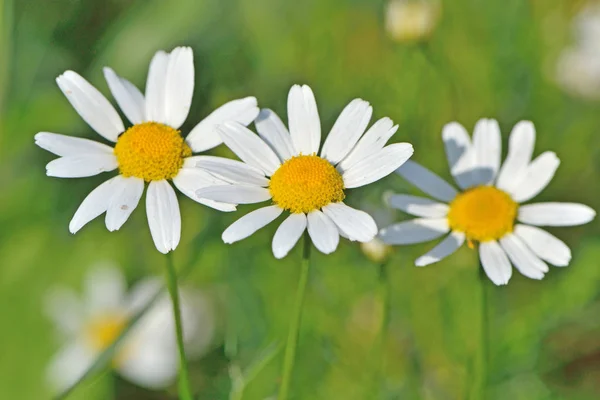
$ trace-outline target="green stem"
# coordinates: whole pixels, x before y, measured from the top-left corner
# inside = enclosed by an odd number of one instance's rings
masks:
[[[291,377],[294,365],[298,338],[304,300],[308,278],[310,262],[309,263],[311,243],[306,231],[304,237],[303,253],[300,276],[295,299],[294,307],[285,349],[284,359],[281,384],[279,390],[278,400],[287,400],[291,381]]]
[[[179,380],[179,396],[180,400],[193,400],[189,378],[189,372],[187,364],[183,339],[183,333],[180,308],[179,295],[178,290],[177,275],[174,266],[172,253],[167,253],[167,273],[168,271],[167,282],[168,290],[172,301],[176,332],[180,363]]]
[[[379,354],[379,360],[378,367],[376,371],[375,387],[373,393],[378,396],[381,391],[382,385],[385,385],[386,371],[385,373],[386,346],[389,322],[390,318],[390,289],[387,266],[386,262],[382,262],[379,266],[379,294],[382,305],[382,309],[381,320],[376,340],[376,344]]]
[[[486,397],[488,365],[489,341],[488,328],[488,315],[487,292],[488,280],[482,266],[479,266],[479,273],[480,299],[480,309],[481,313],[480,322],[480,339],[478,353],[474,367],[474,372],[475,378],[470,397],[472,399],[485,399]]]

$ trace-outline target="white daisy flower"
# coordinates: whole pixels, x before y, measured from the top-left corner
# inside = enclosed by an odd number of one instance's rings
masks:
[[[593,2],[588,4],[579,11],[572,23],[575,38],[574,43],[563,50],[558,57],[556,68],[556,81],[563,89],[573,95],[589,99],[600,99],[600,58],[599,54],[600,48],[600,3]]]
[[[321,139],[321,127],[314,94],[308,86],[294,85],[289,92],[288,103],[289,132],[276,114],[268,109],[262,110],[255,122],[258,136],[238,123],[228,122],[218,127],[224,142],[245,164],[232,166],[228,171],[228,178],[238,182],[234,185],[205,187],[197,192],[198,196],[216,201],[238,204],[248,204],[271,200],[273,205],[258,209],[241,218],[224,231],[222,237],[225,243],[233,243],[249,236],[274,220],[286,210],[291,213],[278,228],[273,239],[272,248],[275,257],[282,258],[290,251],[306,229],[317,249],[326,254],[333,252],[337,247],[340,235],[353,241],[368,242],[378,233],[375,221],[365,212],[351,208],[343,203],[347,189],[363,186],[387,176],[405,162],[413,153],[413,146],[407,143],[385,144],[398,129],[389,118],[381,118],[365,133],[372,114],[372,107],[363,99],[355,99],[343,110],[326,139],[318,156]]]
[[[385,16],[385,26],[388,33],[391,38],[399,42],[412,42],[424,40],[430,37],[438,24],[441,12],[441,6],[437,0],[390,0],[386,7]]]
[[[194,85],[194,70],[192,49],[179,46],[170,53],[158,51],[150,63],[145,96],[130,82],[120,77],[110,68],[104,68],[104,74],[113,95],[125,115],[133,125],[126,129],[116,110],[101,93],[77,73],[69,70],[57,78],[58,85],[77,112],[93,129],[107,140],[114,143],[114,147],[86,139],[45,132],[35,135],[35,144],[61,157],[50,162],[46,167],[48,176],[67,178],[86,177],[117,169],[120,174],[100,185],[86,197],[69,224],[70,233],[75,233],[91,220],[106,212],[106,226],[109,231],[119,230],[137,206],[147,181],[146,211],[151,232],[156,248],[164,254],[175,249],[179,243],[181,230],[181,217],[177,198],[169,180],[183,193],[197,202],[222,211],[234,211],[235,205],[199,198],[195,194],[196,190],[207,185],[228,184],[227,178],[217,178],[212,172],[236,163],[209,156],[200,157],[203,163],[196,162],[191,156],[219,145],[222,141],[213,127],[231,119],[247,126],[259,112],[254,96],[236,100],[224,104],[195,126],[184,141],[178,129],[184,123],[190,108]]]
[[[574,203],[541,203],[522,205],[542,191],[551,180],[559,164],[559,160],[554,152],[546,152],[531,161],[535,139],[535,128],[531,122],[523,121],[517,124],[511,133],[507,158],[501,168],[501,136],[498,124],[495,120],[483,119],[476,124],[472,143],[464,126],[454,122],[445,126],[442,135],[451,172],[461,192],[424,167],[414,162],[408,162],[398,169],[397,173],[438,201],[420,197],[399,194],[388,196],[389,205],[420,218],[392,225],[380,231],[380,237],[389,244],[404,245],[429,241],[451,233],[429,252],[416,260],[416,266],[425,266],[439,261],[452,253],[466,241],[470,244],[478,242],[481,263],[488,277],[497,285],[507,284],[512,274],[511,262],[524,275],[533,279],[542,279],[548,270],[546,262],[558,266],[567,266],[571,258],[570,249],[562,241],[536,226],[571,226],[587,223],[594,218],[596,212],[586,205]]]
[[[89,274],[85,282],[85,293],[82,300],[70,289],[59,287],[50,292],[44,305],[46,313],[55,324],[64,340],[64,346],[50,362],[47,372],[49,383],[58,391],[65,390],[79,380],[101,354],[120,336],[131,318],[143,309],[161,288],[160,278],[151,278],[140,281],[127,294],[125,278],[118,268],[109,266],[95,267]],[[156,301],[119,344],[111,365],[125,378],[138,385],[153,389],[159,389],[173,384],[178,372],[179,363],[170,297],[165,294]],[[201,293],[184,288],[180,294],[184,339],[188,356],[199,356],[210,346],[215,329],[215,324],[210,303]]]

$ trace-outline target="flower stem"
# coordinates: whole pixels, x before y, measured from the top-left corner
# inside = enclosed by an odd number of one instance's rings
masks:
[[[167,273],[168,271],[167,282],[168,289],[172,302],[174,319],[175,323],[177,343],[179,354],[180,363],[179,380],[178,384],[179,390],[179,396],[180,400],[193,400],[189,378],[189,372],[186,360],[183,338],[183,333],[180,308],[179,295],[178,290],[177,275],[174,266],[172,253],[167,253]]]
[[[294,365],[298,338],[304,300],[308,278],[310,262],[309,263],[311,243],[306,231],[304,237],[303,252],[300,275],[295,300],[294,307],[285,349],[284,359],[281,384],[279,390],[278,400],[287,400],[291,381],[291,377]]]
[[[487,292],[488,279],[481,265],[479,268],[479,278],[478,283],[480,287],[480,310],[481,314],[480,319],[480,337],[478,353],[474,368],[474,373],[475,377],[471,393],[469,397],[472,399],[486,399],[488,359],[488,348],[489,344],[488,333],[488,315]]]

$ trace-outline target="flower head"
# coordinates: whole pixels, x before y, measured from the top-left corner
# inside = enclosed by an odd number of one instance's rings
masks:
[[[462,193],[420,164],[410,161],[398,169],[397,173],[437,200],[401,194],[391,195],[387,198],[389,205],[421,218],[392,225],[379,231],[381,239],[390,244],[403,245],[429,241],[451,233],[429,252],[416,260],[416,266],[424,266],[439,261],[452,253],[466,241],[472,247],[478,244],[481,263],[489,278],[497,285],[507,284],[512,274],[511,262],[523,275],[533,279],[542,279],[548,270],[546,262],[558,266],[567,266],[571,257],[570,249],[560,240],[536,226],[569,226],[587,223],[594,218],[596,212],[586,205],[571,203],[542,203],[522,205],[540,193],[551,180],[560,163],[554,152],[546,152],[531,161],[535,139],[535,129],[531,122],[525,121],[518,123],[511,133],[507,158],[501,167],[501,143],[500,130],[496,121],[483,119],[476,124],[472,141],[464,128],[459,123],[450,123],[444,127],[442,135],[451,172]]]
[[[172,305],[167,295],[161,295],[129,331],[125,332],[131,319],[144,309],[161,289],[160,279],[150,278],[142,280],[127,293],[124,276],[117,268],[105,265],[96,267],[90,272],[85,282],[85,292],[83,298],[79,298],[72,290],[60,287],[50,292],[45,303],[45,310],[60,332],[64,345],[50,363],[47,371],[49,382],[59,391],[65,390],[80,379],[102,353],[124,334],[123,340],[119,343],[111,364],[122,376],[139,385],[153,389],[163,388],[173,383],[178,373],[178,356],[172,312]],[[186,352],[195,356],[201,355],[212,341],[215,325],[210,304],[201,293],[184,288],[180,295]]]
[[[103,69],[109,87],[121,109],[132,125],[127,130],[116,110],[100,92],[74,71],[67,71],[57,78],[58,85],[72,105],[88,125],[108,141],[114,143],[114,147],[94,141],[45,132],[35,135],[35,144],[61,157],[47,164],[47,176],[67,178],[86,177],[117,169],[119,174],[100,185],[87,196],[70,222],[69,229],[74,234],[94,218],[106,212],[106,228],[111,231],[120,229],[138,204],[147,182],[146,208],[149,226],[156,247],[162,254],[174,250],[180,241],[181,219],[177,197],[169,181],[188,197],[202,204],[224,211],[234,211],[236,205],[199,198],[194,194],[199,188],[214,184],[228,184],[227,178],[217,178],[211,171],[220,166],[214,157],[191,155],[213,148],[222,142],[214,127],[231,119],[247,126],[259,112],[254,96],[236,100],[224,104],[195,126],[184,140],[179,129],[186,119],[191,105],[194,83],[194,70],[192,49],[180,46],[170,53],[158,51],[152,59],[149,70],[145,96],[130,82],[120,77],[110,68]],[[196,165],[198,160],[205,160],[209,164],[206,168]]]
[[[573,95],[589,99],[596,99],[600,98],[600,18],[600,4],[596,2],[587,5],[579,12],[573,21],[573,29],[575,36],[575,42],[563,50],[559,55],[556,67],[556,81],[563,89]]]
[[[390,37],[399,42],[415,42],[424,40],[430,37],[434,30],[438,22],[440,15],[440,3],[436,0],[390,0],[387,6],[385,14],[385,21],[386,29]]]
[[[290,213],[274,235],[272,247],[275,257],[282,258],[290,251],[306,229],[317,249],[328,255],[337,248],[340,235],[353,241],[368,242],[376,236],[377,228],[373,218],[366,213],[347,206],[344,202],[347,190],[372,183],[388,175],[405,162],[413,153],[413,147],[407,143],[385,144],[398,129],[389,118],[381,118],[365,133],[372,114],[372,107],[363,99],[355,99],[343,110],[326,139],[318,156],[321,138],[321,127],[314,94],[308,86],[294,85],[289,92],[288,101],[289,132],[277,115],[270,110],[262,110],[256,121],[258,136],[238,123],[229,122],[218,127],[224,142],[244,163],[233,162],[229,177],[238,183],[226,186],[218,185],[198,190],[198,196],[218,201],[248,204],[271,200],[273,204],[249,213],[227,228],[221,237],[227,243],[232,243],[247,237],[274,220],[286,210]]]

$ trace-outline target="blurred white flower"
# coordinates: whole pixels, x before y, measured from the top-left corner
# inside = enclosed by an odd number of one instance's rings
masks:
[[[256,98],[248,97],[231,101],[218,108],[196,125],[184,140],[179,129],[186,119],[191,105],[194,86],[193,51],[188,47],[177,47],[171,52],[158,51],[150,62],[145,97],[134,84],[117,75],[111,68],[104,68],[104,74],[110,90],[125,115],[133,125],[127,129],[114,107],[97,89],[74,71],[66,71],[56,79],[58,85],[74,108],[88,125],[109,142],[114,143],[114,147],[95,141],[48,132],[40,132],[35,135],[35,142],[39,147],[60,156],[46,165],[47,176],[66,178],[87,177],[118,169],[119,174],[101,184],[84,199],[69,224],[69,231],[74,234],[89,222],[106,212],[105,224],[109,231],[118,230],[127,220],[140,201],[147,182],[146,211],[150,231],[157,250],[164,254],[173,250],[179,245],[181,230],[181,216],[176,194],[169,181],[181,192],[195,201],[222,211],[235,211],[235,206],[196,197],[195,191],[210,184],[228,184],[226,174],[229,163],[211,156],[191,156],[223,143],[214,126],[227,121],[234,121],[247,126],[259,113]]]
[[[387,6],[385,14],[385,23],[386,29],[391,38],[400,42],[411,42],[424,40],[430,37],[438,23],[441,12],[440,2],[433,0],[391,0]]]
[[[368,242],[364,242],[360,244],[360,248],[367,258],[376,263],[381,263],[387,260],[392,251],[392,247],[381,240],[377,236],[374,239]]]
[[[162,289],[161,280],[157,278],[150,278],[140,281],[127,294],[125,278],[119,269],[106,265],[93,268],[86,278],[83,298],[79,298],[73,290],[63,287],[55,288],[49,292],[44,305],[46,313],[60,331],[64,344],[49,364],[47,375],[50,384],[58,391],[63,391],[79,380],[95,361],[123,332],[131,318],[144,308],[155,295]],[[112,367],[125,378],[138,385],[152,389],[159,389],[173,384],[178,372],[178,357],[171,301],[165,293],[161,296],[119,343],[112,361]],[[188,357],[197,357],[206,351],[212,340],[215,329],[215,324],[210,302],[199,292],[183,288],[180,292],[184,340]]]
[[[439,244],[415,261],[416,266],[425,266],[437,262],[451,254],[466,242],[471,246],[478,242],[481,264],[489,279],[497,285],[507,284],[512,275],[512,264],[525,276],[534,279],[542,279],[549,270],[547,262],[556,266],[567,266],[571,258],[570,249],[563,241],[536,226],[574,226],[590,222],[595,216],[595,211],[584,204],[555,202],[522,204],[531,200],[549,184],[560,163],[555,153],[546,152],[532,160],[535,138],[535,127],[530,121],[523,121],[517,124],[510,135],[508,154],[505,161],[501,166],[501,135],[497,120],[481,119],[475,126],[472,142],[465,127],[455,122],[447,124],[442,132],[451,174],[462,193],[429,170],[409,160],[395,172],[437,200],[401,194],[389,196],[387,200],[390,206],[419,217],[384,228],[379,233],[381,239],[390,244],[403,245],[425,242],[446,236]]]
[[[556,80],[564,90],[574,95],[589,99],[600,99],[600,3],[593,2],[589,4],[580,11],[573,21],[573,29],[575,36],[574,44],[564,49],[558,59],[556,69]]]

